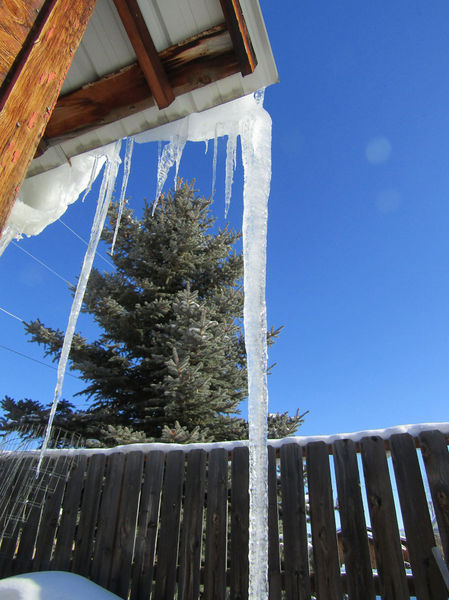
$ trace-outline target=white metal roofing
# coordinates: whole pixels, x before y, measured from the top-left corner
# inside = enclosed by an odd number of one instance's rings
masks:
[[[27,175],[33,175],[53,168],[66,162],[68,158],[94,148],[103,146],[118,139],[144,131],[183,117],[193,112],[198,112],[248,94],[278,81],[276,68],[258,0],[239,0],[258,63],[254,73],[244,77],[239,73],[177,97],[168,108],[161,110],[154,106],[136,114],[80,135],[50,148],[40,157],[33,160]],[[98,0],[96,7],[62,89],[62,93],[67,93],[136,61],[136,57],[112,0]],[[223,22],[224,18],[219,0],[137,0],[157,50],[162,50]]]

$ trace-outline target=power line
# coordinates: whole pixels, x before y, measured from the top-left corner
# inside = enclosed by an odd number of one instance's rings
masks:
[[[57,371],[57,367],[41,361],[8,347],[1,344],[0,343],[0,348],[11,352],[15,354],[42,365]],[[80,379],[70,373],[66,374],[70,376],[73,378]]]
[[[60,275],[45,263],[41,260],[36,257],[28,251],[18,244],[16,242],[12,241],[11,243],[29,256],[59,278],[73,288],[75,287],[73,284]]]
[[[0,310],[7,314],[8,315],[16,319],[21,322],[25,323],[25,321],[19,317],[8,311],[7,310],[0,307]]]
[[[81,236],[64,222],[59,218],[58,220],[74,235],[80,240],[87,246],[88,246],[88,242]],[[114,268],[115,268],[115,265],[106,258],[99,252],[97,250],[96,255],[103,259],[107,264]]]

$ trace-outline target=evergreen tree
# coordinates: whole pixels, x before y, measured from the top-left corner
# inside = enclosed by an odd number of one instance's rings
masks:
[[[243,267],[242,255],[234,250],[240,234],[226,227],[213,233],[214,219],[210,212],[211,201],[195,194],[192,186],[183,184],[174,192],[145,207],[142,219],[137,219],[129,209],[124,211],[112,259],[116,269],[111,272],[92,271],[82,310],[91,314],[103,332],[93,344],[79,334],[75,336],[70,356],[72,369],[78,370],[87,385],[84,391],[91,403],[87,410],[76,410],[68,402],[62,403],[55,423],[106,445],[158,439],[169,441],[205,441],[246,438],[248,424],[238,416],[240,403],[247,394],[246,384],[245,351],[242,329],[243,292],[241,283]],[[3,430],[13,429],[26,418],[43,421],[49,410],[31,400],[15,402],[6,396],[1,405],[5,415],[0,424]],[[37,320],[25,325],[31,340],[44,346],[46,354],[58,360],[64,333],[45,326]],[[300,423],[303,416],[291,417],[285,415],[271,416],[271,423],[277,437],[292,433]],[[104,237],[108,243],[112,239],[115,217],[114,211]],[[277,332],[271,331],[269,338],[275,337]]]

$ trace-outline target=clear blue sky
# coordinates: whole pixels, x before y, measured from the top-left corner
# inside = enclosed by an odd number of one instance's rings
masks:
[[[278,363],[269,379],[270,411],[311,410],[300,434],[332,433],[448,419],[446,408],[449,390],[449,4],[440,0],[425,4],[416,0],[369,3],[304,0],[279,3],[260,1],[279,72],[281,83],[266,90],[265,105],[273,118],[273,173],[269,220],[267,297],[269,324],[286,326],[269,359]],[[65,328],[71,299],[66,285],[12,245],[0,259],[0,306],[27,320],[39,317],[45,324]],[[0,394],[51,402],[56,372],[0,348]],[[25,239],[20,244],[70,281],[76,280],[85,247],[58,222],[37,238]],[[129,186],[130,204],[140,210],[143,198],[154,196],[157,146],[137,146]],[[181,162],[180,175],[187,179],[196,178],[200,192],[210,194],[213,148],[204,156],[204,145],[189,145]],[[0,344],[44,361],[42,351],[25,340],[22,324],[0,312]],[[88,236],[96,199],[94,193],[84,202],[73,205],[62,219],[81,235]],[[240,168],[234,184],[230,219],[235,228],[241,225],[242,187]],[[224,198],[224,147],[221,143],[215,209],[222,222]],[[83,385],[71,376],[66,378],[64,395],[67,399]],[[79,331],[93,333],[85,316],[80,318]],[[97,258],[98,269],[105,263]]]

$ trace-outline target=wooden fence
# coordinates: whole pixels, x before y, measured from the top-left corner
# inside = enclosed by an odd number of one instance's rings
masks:
[[[86,454],[79,453],[67,477],[55,454],[45,460],[44,472],[59,474],[51,491],[41,484],[26,508],[26,519],[2,538],[0,550],[0,576],[51,569],[72,571],[87,577],[122,597],[138,600],[193,599],[219,600],[248,598],[248,448],[181,451],[177,449],[164,453],[147,446],[136,451]],[[269,449],[269,581],[271,600],[336,599],[375,599],[377,594],[388,600],[416,597],[422,600],[443,600],[449,595],[432,549],[438,547],[447,561],[449,554],[449,457],[445,435],[437,431],[426,431],[416,439],[407,434],[395,434],[386,442],[378,437],[366,437],[356,444],[350,440],[340,440],[331,445],[315,441],[302,446],[291,442]],[[16,497],[20,479],[36,458],[25,457],[4,491],[0,515],[8,515],[7,505]],[[14,458],[9,455],[0,459],[0,474]],[[429,493],[429,489],[434,506],[429,508]],[[403,527],[406,539],[400,538]]]

